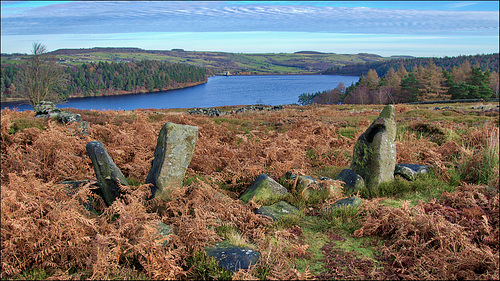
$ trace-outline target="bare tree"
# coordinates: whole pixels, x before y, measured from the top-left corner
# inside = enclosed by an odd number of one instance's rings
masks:
[[[20,73],[20,91],[28,100],[30,104],[34,107],[42,101],[50,101],[56,103],[62,101],[62,97],[59,95],[58,91],[62,90],[67,84],[67,77],[62,68],[57,65],[55,56],[47,54],[46,47],[40,43],[33,43],[33,49],[28,62]]]

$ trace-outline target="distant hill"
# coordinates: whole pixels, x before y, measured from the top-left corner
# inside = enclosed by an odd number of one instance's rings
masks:
[[[407,57],[401,58],[394,56],[389,59],[374,62],[358,63],[335,67],[330,68],[322,72],[322,74],[339,75],[350,75],[357,76],[366,75],[370,69],[376,70],[379,76],[384,76],[391,67],[397,71],[402,65],[408,71],[418,66],[418,65],[427,66],[431,60],[437,66],[449,71],[454,66],[462,65],[461,64],[468,60],[471,66],[479,66],[484,71],[486,70],[498,72],[499,66],[499,53],[495,54],[487,54],[463,56],[438,58],[429,58],[421,57],[417,58],[413,57]]]
[[[325,53],[314,51],[301,51],[294,53],[266,53],[254,54],[198,51],[187,51],[182,49],[162,50],[145,50],[138,48],[110,48],[97,47],[84,49],[60,49],[50,53],[56,55],[62,62],[72,64],[79,64],[87,62],[105,61],[128,62],[140,61],[146,59],[175,63],[183,63],[203,67],[213,74],[229,72],[233,74],[298,74],[319,73],[333,67],[339,67],[355,63],[384,61],[390,59],[374,54],[347,54]]]

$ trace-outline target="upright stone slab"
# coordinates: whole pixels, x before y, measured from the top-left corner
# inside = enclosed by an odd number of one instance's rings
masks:
[[[379,116],[358,139],[354,147],[352,162],[350,166],[351,170],[363,178],[367,187],[372,188],[383,182],[387,182],[394,179],[394,171],[396,163],[396,144],[395,140],[396,134],[395,109],[393,105],[387,105],[380,114]]]
[[[172,190],[176,188],[180,188],[187,168],[191,162],[194,151],[197,138],[198,127],[186,125],[181,125],[167,122],[161,130],[158,137],[157,144],[154,154],[154,158],[151,163],[151,168],[145,183],[152,183],[152,196],[161,198],[167,200]]]
[[[109,207],[120,193],[118,182],[119,182],[123,185],[127,185],[127,181],[125,177],[109,155],[103,145],[100,141],[92,141],[86,144],[86,150],[92,162],[96,176],[98,185],[100,186],[103,198],[106,203]]]

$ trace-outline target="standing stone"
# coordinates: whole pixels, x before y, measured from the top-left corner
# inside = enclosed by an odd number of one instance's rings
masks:
[[[159,197],[167,201],[170,194],[173,189],[181,187],[186,170],[190,163],[193,155],[197,138],[198,127],[186,125],[181,125],[167,122],[160,131],[156,148],[154,154],[154,158],[151,163],[151,168],[145,183],[150,183],[153,185],[151,189],[153,197]]]
[[[86,150],[92,162],[96,176],[98,185],[100,186],[103,198],[106,203],[109,207],[120,194],[119,182],[123,185],[128,185],[127,181],[125,177],[109,155],[103,145],[100,141],[92,141],[86,144]]]
[[[360,175],[364,180],[367,187],[372,188],[383,182],[387,182],[394,179],[394,171],[396,163],[396,144],[395,140],[396,134],[395,109],[393,105],[387,105],[380,114],[379,116],[358,139],[354,147],[352,162],[350,168],[355,173]]]

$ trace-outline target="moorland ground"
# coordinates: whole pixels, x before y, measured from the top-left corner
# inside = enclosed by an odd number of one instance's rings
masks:
[[[304,197],[296,187],[296,181],[284,178],[288,170],[297,174],[332,178],[349,166],[355,141],[379,114],[381,105],[334,105],[286,106],[280,111],[255,111],[217,117],[191,115],[182,110],[91,111],[67,109],[91,124],[88,134],[80,134],[77,124],[63,125],[49,119],[34,117],[34,112],[1,110],[1,249],[2,279],[330,279],[499,279],[499,165],[499,126],[498,103],[449,104],[446,109],[435,110],[436,105],[396,105],[397,138],[397,163],[431,165],[430,173],[410,182],[397,176],[394,181],[369,190],[364,188],[358,194],[364,201],[360,207],[326,211],[331,204],[342,197]],[[159,131],[166,122],[198,126],[199,132],[195,151],[184,180],[184,187],[167,202],[156,200],[147,201],[149,187],[143,184],[150,167]],[[91,191],[88,184],[70,193],[59,182],[69,180],[95,180],[92,164],[85,150],[86,142],[100,140],[131,185],[123,188],[126,195],[107,208]],[[291,193],[284,199],[298,208],[301,213],[273,222],[252,212],[258,204],[243,204],[238,198],[258,175],[266,173],[285,186]],[[222,239],[258,250],[261,254],[260,261],[248,270],[241,270],[233,274],[217,267],[215,261],[204,254],[203,248]],[[175,231],[162,244],[155,225],[160,221],[173,227]],[[89,197],[97,212],[90,212],[82,205]],[[220,107],[228,112],[236,107]]]

